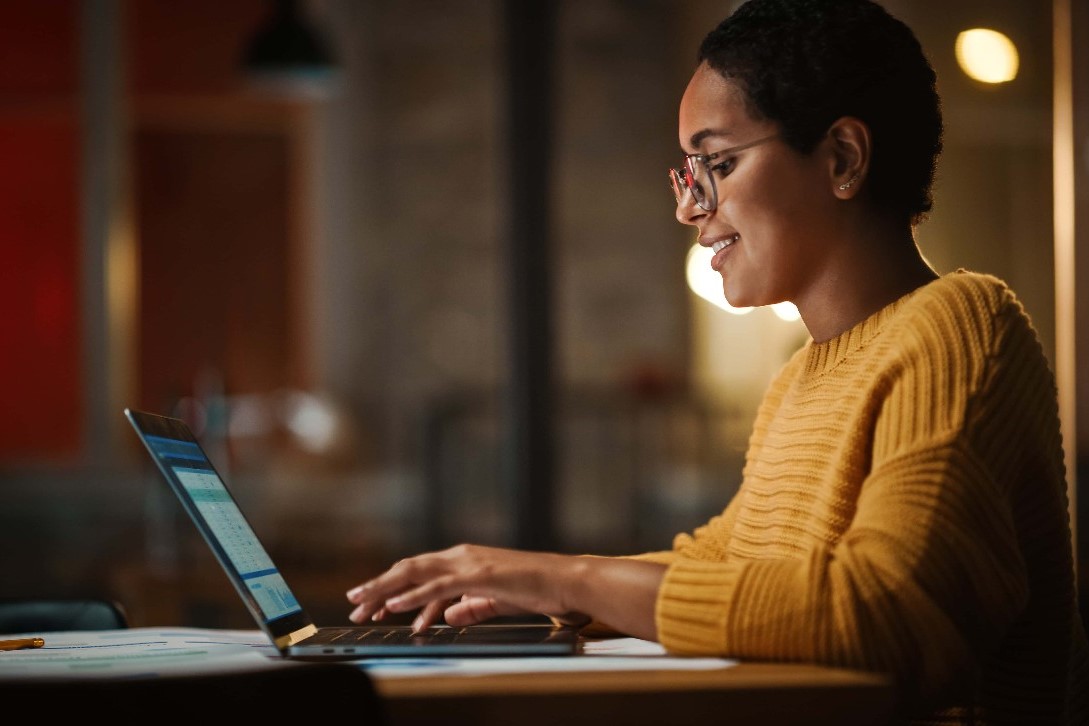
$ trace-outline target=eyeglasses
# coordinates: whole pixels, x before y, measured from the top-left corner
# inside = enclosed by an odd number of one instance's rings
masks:
[[[717,209],[717,189],[712,172],[725,169],[733,159],[729,158],[712,166],[713,160],[736,153],[777,138],[779,134],[773,134],[748,143],[732,147],[710,154],[686,154],[683,168],[670,168],[668,172],[672,189],[677,203],[681,203],[687,190],[691,192],[698,206],[709,213]]]

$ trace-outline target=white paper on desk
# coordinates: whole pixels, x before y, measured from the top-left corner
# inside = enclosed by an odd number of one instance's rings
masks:
[[[634,638],[616,638],[584,642],[582,655],[551,657],[503,657],[444,659],[365,659],[354,661],[376,679],[439,675],[474,676],[523,673],[652,670],[709,670],[727,668],[737,664],[736,660],[716,658],[669,657],[661,644]]]
[[[0,678],[88,678],[109,677],[150,678],[164,676],[202,675],[284,667],[284,662],[268,656],[277,654],[266,635],[256,630],[215,630],[177,627],[173,628],[135,628],[100,631],[71,631],[40,634],[46,640],[43,648],[0,652]]]
[[[667,656],[666,650],[660,643],[628,637],[620,637],[597,640],[587,640],[583,642],[583,653],[598,656],[606,655],[623,656]]]

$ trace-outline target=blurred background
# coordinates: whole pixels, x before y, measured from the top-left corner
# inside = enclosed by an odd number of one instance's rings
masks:
[[[301,2],[254,0],[0,0],[0,597],[103,596],[123,602],[133,624],[250,628],[252,621],[121,415],[124,406],[179,416],[189,421],[304,605],[321,622],[346,622],[345,590],[406,554],[465,541],[608,554],[668,548],[674,535],[718,513],[735,491],[755,407],[770,377],[806,336],[791,309],[726,310],[708,289],[690,231],[677,224],[665,170],[679,158],[675,113],[702,36],[739,3],[707,0],[332,0]],[[1088,353],[1089,323],[1072,250],[1089,250],[1085,96],[1086,62],[1089,28],[1084,0],[888,0],[883,4],[915,30],[938,72],[948,128],[931,218],[917,230],[922,250],[941,273],[962,267],[999,275],[1018,291],[1059,374],[1071,464],[1089,459],[1089,422],[1073,433],[1076,409],[1089,421]],[[1000,31],[1017,53],[994,61],[1013,75],[972,78],[962,66],[972,27]]]

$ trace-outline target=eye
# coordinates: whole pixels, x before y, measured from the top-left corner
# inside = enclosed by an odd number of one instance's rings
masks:
[[[732,170],[735,163],[735,157],[730,157],[710,167],[710,171],[714,174],[720,177],[726,177]]]

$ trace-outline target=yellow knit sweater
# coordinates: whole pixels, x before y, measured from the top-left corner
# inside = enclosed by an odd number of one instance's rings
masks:
[[[914,291],[827,343],[809,343],[793,356],[769,388],[757,415],[738,492],[723,513],[690,534],[677,535],[672,551],[641,556],[669,564],[656,604],[658,638],[671,653],[714,654],[751,660],[811,662],[892,673],[901,691],[903,713],[916,721],[983,723],[1013,719],[1031,723],[1065,723],[1085,720],[1089,650],[1077,611],[1055,382],[1029,319],[1010,289],[991,276],[959,271]]]

